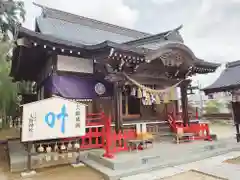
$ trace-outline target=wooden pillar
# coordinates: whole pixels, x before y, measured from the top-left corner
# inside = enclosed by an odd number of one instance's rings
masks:
[[[182,113],[182,117],[184,126],[190,125],[189,124],[188,108],[188,104],[187,89],[190,82],[189,80],[186,80],[182,82],[180,86],[181,92],[181,97]]]
[[[236,130],[236,137],[238,144],[240,141],[240,129],[239,124],[235,124]]]
[[[114,85],[114,115],[115,125],[115,129],[116,133],[119,133],[120,129],[121,131],[123,127],[122,126],[122,122],[123,124],[122,119],[122,90],[120,85],[119,82],[115,82]]]
[[[240,102],[232,102],[232,116],[234,120],[234,122],[236,129],[236,136],[237,142],[240,142],[240,130],[239,126],[240,122],[240,113],[238,113],[239,108],[240,106]]]

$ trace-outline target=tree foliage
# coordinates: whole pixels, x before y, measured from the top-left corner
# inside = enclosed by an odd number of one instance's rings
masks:
[[[207,102],[205,108],[205,112],[208,114],[220,113],[222,107],[223,109],[224,105],[220,102],[217,100],[211,100]]]
[[[0,31],[1,35],[4,40],[9,39],[9,36],[10,34],[14,36],[16,33],[16,25],[21,23],[21,22],[25,20],[25,15],[26,13],[24,7],[24,3],[23,1],[5,0],[1,0],[0,3]]]
[[[9,75],[10,68],[11,64],[11,61],[7,60],[11,57],[9,57],[9,53],[11,49],[11,44],[7,42],[4,42],[0,43],[0,114],[3,121],[5,120],[7,115],[15,110],[16,110],[17,104],[17,84],[15,83],[13,83],[12,79]]]

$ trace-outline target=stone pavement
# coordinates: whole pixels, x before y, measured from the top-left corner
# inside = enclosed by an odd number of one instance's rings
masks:
[[[222,155],[234,151],[240,151],[240,144],[236,143],[236,140],[232,138],[228,138],[226,139],[222,139],[218,141],[212,142],[205,142],[199,141],[192,143],[180,144],[178,145],[170,143],[169,144],[161,143],[159,145],[155,144],[153,149],[146,150],[138,152],[116,154],[116,158],[109,160],[108,159],[108,163],[114,163],[115,168],[111,169],[109,166],[107,167],[102,163],[93,159],[89,156],[83,162],[90,167],[101,173],[107,179],[114,180],[118,180],[125,177],[133,176],[139,174],[143,177],[149,175],[148,171],[149,172],[153,172],[171,167],[175,167],[179,165],[198,161],[200,160]],[[147,159],[147,156],[151,156],[155,158],[148,158],[148,163],[142,163],[139,167],[139,163],[135,164],[137,160]],[[101,156],[103,155],[98,155],[100,160],[107,160]],[[179,168],[175,171],[179,172]]]
[[[198,171],[218,177],[225,178],[229,180],[239,180],[240,178],[240,165],[229,164],[227,163],[223,163],[225,160],[234,158],[240,156],[240,151],[234,151],[226,154],[213,157],[198,161],[190,163],[172,167],[166,168],[160,170],[156,170],[131,176],[120,178],[120,180],[155,180],[164,178],[178,174],[184,172],[192,170],[194,170]]]

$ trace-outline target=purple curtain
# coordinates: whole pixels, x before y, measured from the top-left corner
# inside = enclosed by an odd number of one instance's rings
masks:
[[[105,80],[104,79],[100,79],[92,76],[90,77],[80,77],[73,75],[52,75],[45,83],[45,88],[52,93],[61,96],[65,98],[76,99],[93,99],[99,97],[103,97],[112,96],[113,94],[113,85]]]

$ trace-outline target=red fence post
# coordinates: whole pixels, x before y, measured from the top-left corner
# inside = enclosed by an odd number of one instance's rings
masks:
[[[106,121],[104,127],[105,125],[105,135],[103,140],[105,143],[104,147],[105,151],[106,152],[102,155],[105,157],[108,158],[113,158],[114,156],[110,153],[111,143],[111,118],[109,117],[105,119]]]
[[[196,107],[196,120],[199,120],[198,107]]]

